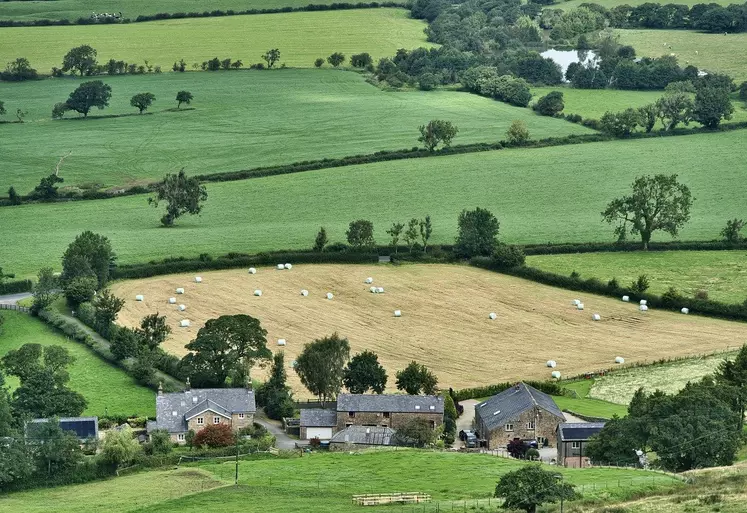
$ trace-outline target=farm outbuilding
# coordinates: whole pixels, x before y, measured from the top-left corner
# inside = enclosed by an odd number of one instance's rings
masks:
[[[320,409],[302,409],[300,412],[300,439],[305,440],[316,438],[320,440],[330,440],[336,430],[337,420],[337,412],[332,410]]]

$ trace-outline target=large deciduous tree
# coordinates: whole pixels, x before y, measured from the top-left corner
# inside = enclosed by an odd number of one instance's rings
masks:
[[[281,351],[274,355],[269,379],[257,392],[257,397],[264,406],[265,413],[270,419],[280,420],[285,417],[293,416],[294,406],[290,389],[286,384],[287,376],[285,369],[285,363],[284,353]]]
[[[111,325],[116,319],[119,313],[125,304],[125,300],[118,297],[111,293],[110,289],[105,289],[97,296],[94,303],[95,313],[95,321],[97,329],[106,336],[109,334]]]
[[[187,177],[183,169],[177,174],[167,174],[163,180],[155,186],[156,196],[148,199],[149,204],[157,207],[161,201],[167,202],[166,212],[161,219],[161,223],[167,227],[173,226],[175,220],[185,214],[196,215],[200,213],[208,196],[205,186],[201,185],[198,179]]]
[[[178,103],[178,109],[180,109],[182,103],[187,103],[185,104],[189,105],[193,99],[193,96],[191,92],[187,91],[179,91],[176,96],[176,100]]]
[[[345,60],[345,58],[346,58],[344,54],[339,52],[336,52],[332,54],[327,58],[327,62],[333,66],[336,67],[340,66]]]
[[[415,417],[409,420],[397,429],[394,438],[398,445],[423,448],[432,445],[436,440],[436,431],[432,426],[429,420]]]
[[[572,485],[564,482],[557,477],[557,472],[544,470],[540,465],[530,465],[502,475],[495,489],[495,497],[504,498],[504,508],[509,509],[519,509],[531,513],[535,513],[538,506],[547,503],[555,503],[562,499],[567,500],[575,498],[576,494]]]
[[[279,49],[270,49],[261,56],[263,60],[265,60],[268,68],[271,68],[279,61],[281,54]]]
[[[68,247],[62,257],[62,264],[63,270],[61,278],[63,285],[66,285],[76,278],[89,277],[96,278],[97,288],[104,287],[109,280],[110,273],[115,264],[116,256],[107,237],[86,230],[78,236]]]
[[[362,219],[350,222],[348,230],[346,233],[347,240],[350,245],[357,250],[361,250],[374,247],[375,245],[373,222]]]
[[[56,290],[59,285],[57,278],[54,275],[54,271],[50,268],[43,268],[38,272],[37,281],[33,288],[33,299],[32,312],[37,313],[43,310],[53,302],[57,296]]]
[[[231,386],[245,386],[253,366],[257,364],[262,365],[269,361],[272,355],[266,344],[266,331],[261,326],[259,320],[244,314],[228,315],[206,321],[204,327],[199,330],[196,338],[184,347],[190,351],[182,360],[180,364],[184,375],[188,376],[196,387],[202,388],[226,386],[227,379],[231,377]]]
[[[79,73],[81,77],[84,75],[90,75],[95,68],[97,63],[96,59],[97,51],[89,45],[82,45],[71,49],[64,57],[62,65],[62,71],[65,72]]]
[[[458,256],[468,258],[475,256],[490,256],[495,249],[498,243],[497,238],[499,230],[499,223],[495,216],[488,210],[479,207],[471,211],[463,210],[460,214],[458,220],[458,233],[454,250]]]
[[[319,398],[323,403],[335,397],[339,392],[342,386],[345,365],[348,361],[350,349],[348,340],[335,333],[333,335],[319,339],[305,345],[303,350],[296,360],[295,370],[304,386],[313,394]]]
[[[553,91],[540,98],[533,108],[535,111],[544,116],[556,116],[564,110],[564,102],[563,93],[560,91]]]
[[[411,395],[416,395],[422,393],[428,395],[432,395],[437,392],[438,378],[425,365],[412,361],[406,368],[396,373],[396,385],[399,390],[402,390]]]
[[[377,354],[370,351],[364,351],[353,356],[344,369],[343,384],[351,393],[358,394],[363,394],[370,390],[378,394],[382,394],[386,388],[387,378],[386,372],[382,365],[379,363]]]
[[[432,120],[426,125],[419,126],[419,130],[421,135],[417,140],[422,143],[428,151],[434,151],[438,145],[442,143],[445,147],[449,147],[453,139],[458,134],[458,128],[449,121],[443,120]]]
[[[111,87],[99,80],[81,83],[69,96],[67,101],[65,102],[69,109],[81,113],[85,118],[94,106],[100,110],[108,106],[111,98]]]
[[[159,347],[167,338],[172,329],[168,326],[165,316],[160,316],[157,312],[144,317],[141,321],[140,328],[134,331],[140,337],[145,349],[152,351]]]
[[[140,114],[141,114],[151,106],[153,102],[156,98],[154,94],[149,92],[145,92],[143,93],[138,93],[133,96],[130,101],[130,105],[138,109]]]
[[[680,123],[688,125],[692,117],[693,102],[687,93],[677,92],[666,94],[658,100],[655,105],[658,110],[658,115],[666,131],[673,129]]]
[[[692,111],[693,120],[699,122],[704,126],[713,129],[718,128],[723,118],[727,120],[731,119],[734,108],[729,95],[730,90],[719,87],[703,87],[698,89],[695,98]]]
[[[647,250],[653,232],[660,230],[675,236],[690,218],[690,210],[693,200],[689,188],[677,181],[677,175],[667,175],[659,174],[654,176],[642,176],[637,178],[632,185],[632,194],[613,200],[601,214],[604,221],[610,223],[617,222],[616,233],[620,239],[624,239],[629,225],[630,232],[634,234],[640,234],[644,250]]]

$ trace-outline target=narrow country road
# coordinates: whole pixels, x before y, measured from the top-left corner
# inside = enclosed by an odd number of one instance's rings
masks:
[[[277,421],[270,420],[264,416],[263,412],[260,416],[255,416],[254,421],[267,429],[272,435],[276,437],[276,446],[278,449],[291,450],[296,449],[295,445],[296,441],[287,435]]]
[[[4,304],[13,305],[17,304],[18,301],[31,297],[32,294],[29,292],[22,293],[0,296],[0,304]]]

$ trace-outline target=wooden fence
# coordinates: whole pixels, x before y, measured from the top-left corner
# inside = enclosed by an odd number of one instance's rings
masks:
[[[8,310],[19,311],[24,313],[28,313],[30,312],[30,308],[25,307],[14,304],[8,304],[0,303],[0,310]]]
[[[418,492],[412,492],[408,493],[378,494],[352,495],[353,504],[364,506],[372,506],[390,504],[411,504],[422,503],[431,501],[431,495]]]

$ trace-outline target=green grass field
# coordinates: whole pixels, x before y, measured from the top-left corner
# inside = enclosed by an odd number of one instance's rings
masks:
[[[615,415],[622,417],[627,414],[627,405],[615,404],[608,400],[602,400],[588,397],[576,398],[561,396],[554,396],[553,399],[560,409],[564,411],[567,410],[574,413],[592,417],[607,418],[611,418]]]
[[[130,114],[124,117],[82,120],[74,113],[66,114],[71,120],[51,120],[51,108],[57,101],[64,101],[80,81],[76,79],[52,79],[41,82],[0,85],[0,95],[10,113],[17,106],[29,111],[24,124],[0,124],[5,167],[0,175],[0,196],[12,185],[24,193],[32,190],[57,162],[58,156],[72,152],[63,165],[64,186],[91,184],[109,186],[154,181],[184,166],[188,173],[205,173],[252,168],[258,166],[375,152],[379,150],[409,148],[418,145],[418,127],[433,118],[452,120],[460,129],[456,143],[490,142],[502,139],[514,118],[524,120],[536,138],[593,131],[564,121],[536,115],[532,111],[468,93],[449,91],[385,92],[367,83],[361,74],[332,70],[284,70],[268,71],[240,71],[180,73],[102,78],[113,88],[110,108],[92,111],[89,116]],[[150,115],[140,116],[128,102],[135,93],[149,90],[157,96]],[[175,94],[184,89],[194,94],[193,110],[165,112],[176,107]]]
[[[109,414],[149,416],[155,415],[155,394],[148,389],[139,385],[130,377],[121,370],[102,360],[86,347],[57,333],[40,321],[25,314],[9,311],[0,311],[0,315],[6,319],[0,331],[0,356],[27,343],[37,343],[43,345],[58,345],[66,348],[77,359],[69,369],[70,377],[69,387],[82,394],[88,402],[88,406],[84,414],[102,416]],[[12,389],[18,385],[16,378],[8,376],[8,383]],[[0,510],[4,509],[1,500]]]
[[[26,20],[47,19],[67,19],[74,21],[81,17],[88,18],[92,12],[101,13],[121,13],[124,18],[134,19],[141,15],[149,15],[158,13],[199,12],[218,10],[233,10],[262,9],[305,6],[310,3],[319,4],[332,4],[334,0],[315,0],[311,2],[304,0],[212,0],[208,4],[197,0],[129,0],[125,3],[117,0],[56,0],[52,1],[0,1],[0,19]],[[349,3],[359,3],[354,0]]]
[[[274,249],[310,248],[320,226],[325,226],[331,241],[342,241],[349,222],[363,217],[374,222],[377,241],[386,243],[385,230],[394,222],[431,214],[434,226],[432,244],[452,243],[456,234],[457,216],[462,209],[479,206],[491,209],[501,222],[500,239],[513,243],[588,241],[613,241],[613,228],[601,222],[600,213],[611,199],[627,192],[636,175],[677,172],[696,198],[690,223],[680,232],[684,240],[713,239],[727,219],[739,214],[744,200],[741,188],[733,186],[743,180],[744,163],[740,153],[733,151],[747,140],[745,130],[724,133],[586,144],[526,150],[510,150],[369,164],[242,181],[207,185],[209,196],[201,216],[181,219],[173,229],[160,228],[161,211],[148,206],[145,195],[65,204],[42,204],[0,208],[0,257],[4,270],[23,276],[34,275],[42,265],[57,266],[65,247],[83,230],[93,230],[109,237],[121,263],[143,262],[170,256],[196,256],[205,252],[217,255],[232,251],[255,252]],[[668,236],[657,233],[656,240],[668,240]]]
[[[733,303],[742,303],[747,296],[747,254],[743,251],[668,251],[670,252],[597,253],[531,256],[527,258],[527,265],[564,275],[568,275],[575,270],[584,278],[595,277],[605,281],[615,278],[622,284],[627,285],[642,274],[648,275],[651,285],[650,292],[660,294],[673,287],[685,295],[692,296],[698,289],[707,291],[710,299]]]
[[[620,38],[620,43],[634,46],[639,56],[657,57],[674,53],[682,66],[692,64],[706,71],[726,73],[735,79],[738,85],[741,81],[747,80],[747,33],[724,34],[709,34],[683,30],[650,30],[626,29],[616,31]]]
[[[736,353],[728,353],[692,358],[674,362],[643,367],[637,367],[616,371],[596,379],[589,393],[590,397],[624,405],[628,405],[637,389],[642,387],[649,393],[658,390],[671,394],[677,393],[689,382],[695,382],[716,371],[720,363],[727,359],[733,359]]]
[[[246,66],[261,61],[260,57],[267,49],[278,48],[281,52],[281,62],[294,67],[312,67],[315,59],[339,51],[347,55],[367,51],[377,60],[382,57],[395,55],[397,49],[427,46],[424,30],[425,22],[408,18],[405,9],[367,9],[318,12],[308,12],[171,20],[122,25],[4,28],[0,33],[0,63],[19,56],[25,56],[38,71],[48,73],[53,66],[61,67],[62,58],[70,48],[87,43],[98,50],[98,61],[105,62],[112,58],[140,64],[145,60],[166,70],[182,57],[190,66],[215,57],[241,59]]]

